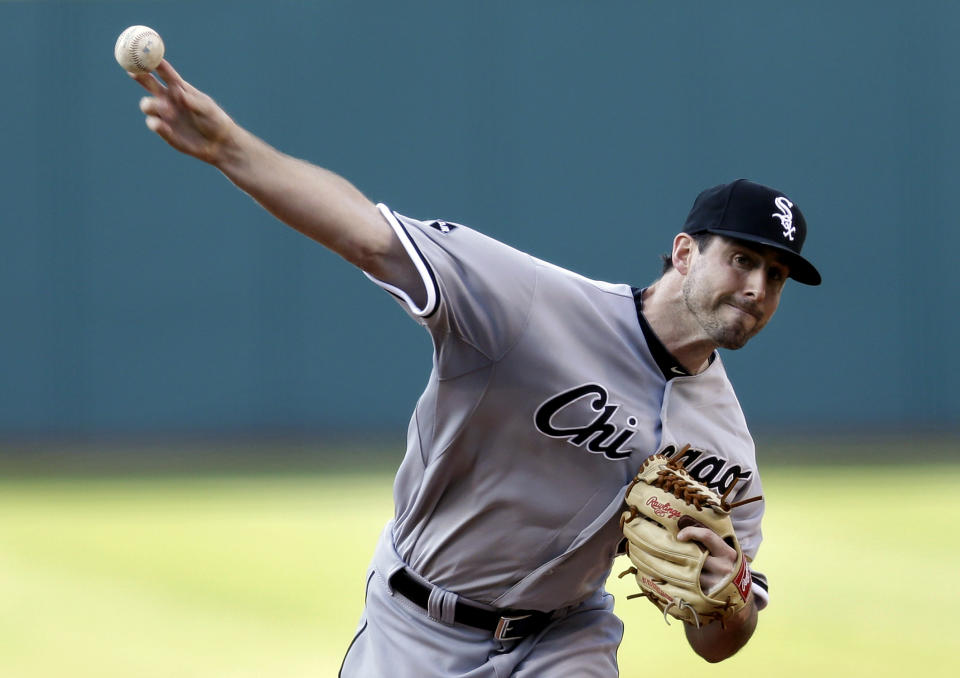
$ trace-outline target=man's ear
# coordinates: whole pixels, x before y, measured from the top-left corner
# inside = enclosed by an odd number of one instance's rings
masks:
[[[692,258],[698,250],[696,242],[691,235],[684,233],[680,233],[675,236],[673,243],[672,256],[672,262],[674,267],[681,275],[685,275],[689,272],[692,262]]]

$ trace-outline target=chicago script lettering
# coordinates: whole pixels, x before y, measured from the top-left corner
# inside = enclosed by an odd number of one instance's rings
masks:
[[[609,404],[609,393],[599,384],[586,384],[554,396],[542,404],[535,413],[535,424],[538,430],[548,436],[556,438],[565,438],[572,444],[579,447],[586,445],[587,450],[594,453],[601,453],[607,458],[613,460],[628,458],[634,450],[622,448],[637,432],[628,428],[621,430],[609,421],[621,407],[615,404]],[[599,414],[582,426],[559,427],[553,420],[556,415],[583,398],[592,397],[589,403],[590,408]]]
[[[740,465],[731,465],[727,468],[728,461],[718,456],[708,455],[702,450],[690,446],[678,460],[690,473],[692,477],[722,495],[733,485],[750,479],[754,473],[748,469],[744,470]],[[660,453],[672,458],[678,452],[675,445],[667,445]]]

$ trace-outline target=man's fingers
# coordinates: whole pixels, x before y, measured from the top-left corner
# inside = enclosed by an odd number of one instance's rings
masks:
[[[720,536],[708,528],[691,526],[684,528],[677,533],[677,537],[678,541],[694,541],[703,544],[709,551],[712,555],[717,556],[725,554],[728,552],[735,552]]]
[[[182,79],[167,59],[162,59],[155,70],[166,82],[182,81]]]
[[[677,538],[680,541],[703,541],[706,536],[713,533],[708,528],[693,526],[689,526],[678,531]]]
[[[152,131],[159,134],[166,139],[169,135],[170,129],[169,125],[163,119],[167,106],[165,101],[153,97],[143,97],[140,102],[140,109],[146,116],[146,125]]]
[[[164,128],[164,123],[160,118],[153,116],[148,116],[145,121],[148,128],[152,131],[159,134],[161,133],[161,129]]]
[[[150,97],[143,97],[140,101],[139,107],[142,113],[149,116],[160,117],[169,117],[170,111],[170,102],[162,98]]]
[[[158,66],[155,72],[167,83],[168,87],[175,88],[186,91],[189,91],[193,89],[179,74],[170,63],[165,58]]]
[[[151,73],[129,73],[130,77],[136,81],[150,93],[156,96],[160,95],[163,92],[164,88],[163,84]]]
[[[145,121],[147,127],[169,144],[179,150],[183,150],[176,135],[170,125],[162,119],[155,116],[148,116]]]

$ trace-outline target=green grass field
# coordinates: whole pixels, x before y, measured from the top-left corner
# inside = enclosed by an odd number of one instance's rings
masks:
[[[390,474],[315,473],[89,478],[23,477],[0,479],[0,676],[7,678],[253,677],[290,678],[335,676],[361,610],[365,570],[379,531],[391,513]],[[713,676],[756,676],[774,672],[778,678],[849,676],[951,676],[958,631],[960,552],[957,537],[960,510],[950,499],[960,483],[960,466],[930,465],[896,475],[887,467],[872,469],[776,466],[764,471],[768,505],[764,543],[755,566],[770,577],[772,601],[751,644],[735,658],[714,667],[702,663],[686,647],[678,622],[669,628],[649,602],[623,599],[632,589],[627,579],[610,581],[628,630],[620,650],[622,677],[707,671]],[[622,558],[614,572],[628,566]]]

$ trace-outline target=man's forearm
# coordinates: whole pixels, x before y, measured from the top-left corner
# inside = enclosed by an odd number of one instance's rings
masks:
[[[402,245],[373,203],[367,199],[347,180],[334,173],[280,152],[241,127],[210,97],[185,81],[167,60],[163,60],[157,67],[158,78],[144,72],[133,77],[153,96],[141,98],[140,109],[146,116],[146,125],[175,149],[219,168],[231,181],[284,223],[308,236],[379,279],[399,286],[416,284],[416,272],[406,256]]]
[[[735,615],[729,619],[725,620],[723,626],[717,621],[698,628],[689,624],[685,624],[686,637],[691,647],[696,653],[707,661],[713,663],[722,661],[730,657],[743,647],[751,638],[756,627],[758,619],[758,612],[752,595],[749,603]]]
[[[269,212],[286,224],[320,243],[366,271],[376,267],[376,260],[384,256],[392,245],[392,233],[373,203],[346,179],[328,170],[282,153],[239,126],[235,126],[212,161],[233,183],[252,197]]]

